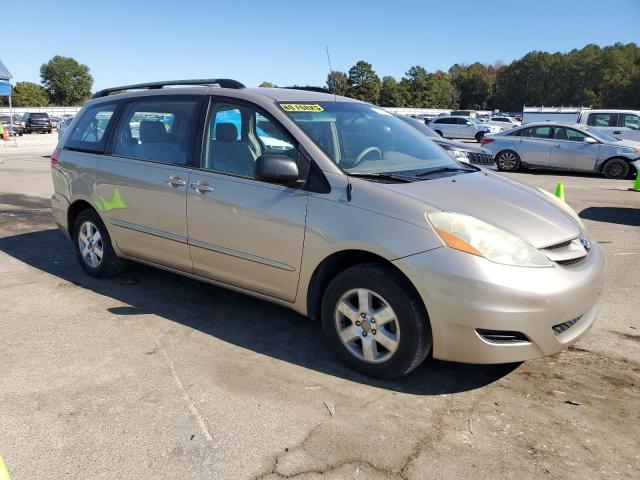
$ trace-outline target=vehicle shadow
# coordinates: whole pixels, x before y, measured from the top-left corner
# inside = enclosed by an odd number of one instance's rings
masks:
[[[632,226],[640,226],[640,208],[612,207],[589,207],[579,212],[579,217],[583,219],[598,221],[600,222],[616,224]]]
[[[486,386],[515,370],[521,364],[491,365],[467,365],[430,359],[410,374],[396,381],[381,381],[357,374],[341,363],[325,342],[319,324],[289,310],[263,301],[164,271],[132,263],[122,275],[108,279],[95,279],[86,275],[79,265],[68,239],[55,228],[0,238],[0,251],[24,263],[81,287],[114,299],[129,306],[108,308],[111,314],[127,316],[153,314],[198,330],[240,347],[290,363],[348,380],[389,390],[419,395],[433,395],[466,391]]]

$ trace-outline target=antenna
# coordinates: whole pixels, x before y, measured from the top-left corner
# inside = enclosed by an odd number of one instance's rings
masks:
[[[333,72],[331,64],[330,55],[328,47],[328,45],[325,45],[326,52],[329,66],[330,72],[331,74],[332,70]]]
[[[335,85],[331,84],[330,87],[334,96],[334,101],[336,109],[336,130],[338,137],[340,136],[338,119],[339,115],[337,97],[335,90]],[[351,202],[352,198],[352,185],[350,181],[350,177],[347,172],[347,186],[346,191],[347,201]],[[329,75],[328,80],[331,80],[333,71],[331,63],[329,49],[326,43],[325,46],[329,68]]]

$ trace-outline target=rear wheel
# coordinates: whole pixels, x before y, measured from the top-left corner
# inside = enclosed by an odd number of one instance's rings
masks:
[[[500,152],[497,156],[495,160],[498,170],[503,171],[516,171],[520,168],[521,164],[520,158],[515,152],[509,151]]]
[[[604,165],[602,171],[606,178],[615,179],[624,179],[628,177],[630,172],[630,166],[628,162],[620,158],[614,158],[607,161]]]
[[[74,225],[73,236],[76,253],[82,267],[90,276],[105,278],[116,274],[123,270],[126,265],[126,260],[118,257],[113,249],[109,235],[104,225],[99,216],[95,211],[88,209],[81,212],[78,216]]]
[[[378,264],[370,263],[353,267],[339,274],[329,285],[323,297],[321,318],[326,338],[351,368],[367,375],[385,379],[395,378],[410,372],[422,362],[431,348],[431,334],[426,313],[417,293],[397,271]]]

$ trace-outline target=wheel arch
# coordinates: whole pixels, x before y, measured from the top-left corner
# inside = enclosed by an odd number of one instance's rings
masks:
[[[67,229],[69,234],[72,239],[73,237],[73,229],[77,218],[80,213],[85,210],[89,209],[95,211],[99,214],[93,206],[86,200],[82,199],[78,199],[71,204],[68,209],[67,214]]]
[[[367,263],[374,263],[386,266],[399,274],[414,292],[418,300],[426,313],[426,307],[419,293],[413,284],[403,271],[390,261],[379,255],[365,250],[350,249],[334,252],[319,263],[312,274],[307,291],[307,316],[314,320],[319,319],[322,300],[322,294],[332,279],[342,272],[354,266]]]

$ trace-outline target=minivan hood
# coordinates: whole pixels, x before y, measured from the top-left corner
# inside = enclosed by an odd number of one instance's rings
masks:
[[[488,172],[476,172],[410,183],[379,184],[383,187],[405,196],[410,197],[436,209],[461,213],[469,215],[501,228],[520,237],[536,248],[542,248],[564,242],[579,237],[580,229],[571,217],[539,191],[522,183]]]

